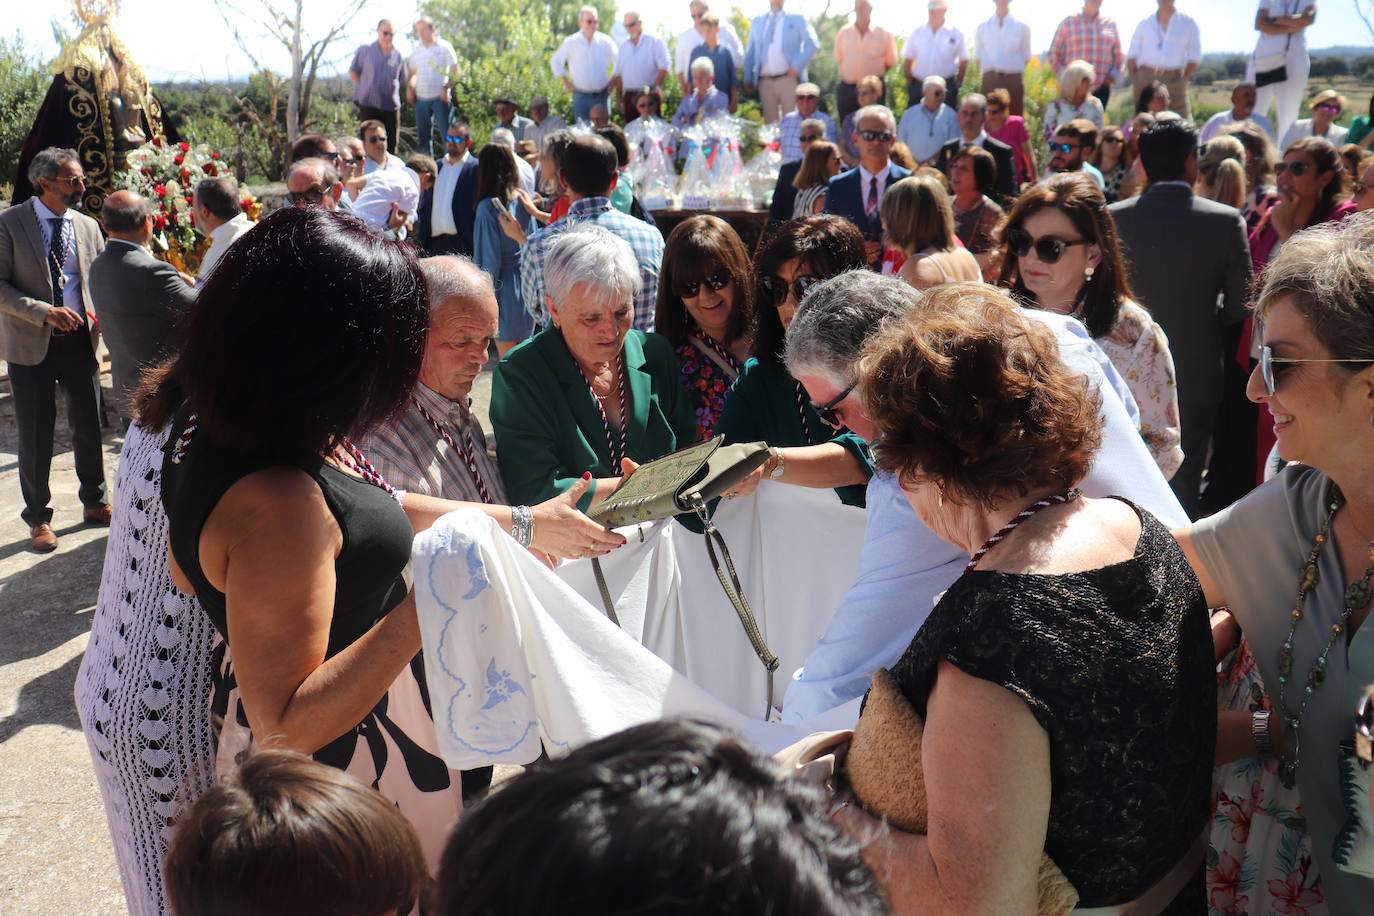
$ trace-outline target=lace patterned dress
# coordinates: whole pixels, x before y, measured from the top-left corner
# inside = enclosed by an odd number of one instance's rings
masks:
[[[1155,884],[1189,851],[1206,825],[1215,741],[1215,670],[1206,604],[1199,583],[1169,531],[1149,513],[1137,508],[1143,527],[1133,559],[1094,570],[1064,575],[1024,575],[974,570],[958,579],[944,595],[892,671],[905,696],[923,717],[939,663],[946,660],[967,674],[1002,686],[1022,698],[1050,738],[1052,792],[1045,848],[1080,894],[1080,907],[1108,906],[1134,900]],[[1202,913],[1205,908],[1201,868],[1165,913]],[[1013,765],[1015,751],[1008,748],[1007,765]]]
[[[109,825],[128,910],[134,916],[168,914],[162,868],[175,816],[211,784],[214,776],[214,734],[208,714],[213,627],[194,598],[181,594],[172,586],[165,553],[168,524],[160,498],[163,434],[148,433],[134,423],[127,432],[116,478],[114,512],[89,642],[76,678],[75,698]]]

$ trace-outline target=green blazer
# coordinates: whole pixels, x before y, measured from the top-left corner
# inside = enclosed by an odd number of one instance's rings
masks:
[[[594,477],[616,477],[621,473],[612,460],[601,415],[559,329],[551,325],[511,351],[499,362],[493,377],[490,418],[497,445],[498,460],[512,503],[533,505],[559,495],[589,470]],[[659,335],[630,330],[622,350],[630,401],[626,453],[632,460],[643,463],[695,442],[696,428],[670,342]]]
[[[821,421],[807,398],[799,411],[797,399],[797,384],[784,368],[751,358],[732,386],[715,429],[729,443],[763,441],[774,447],[798,447],[834,442],[846,448],[869,477],[873,472],[873,462],[867,442],[848,430],[839,432]],[[834,490],[844,504],[865,507],[866,485],[839,486]]]

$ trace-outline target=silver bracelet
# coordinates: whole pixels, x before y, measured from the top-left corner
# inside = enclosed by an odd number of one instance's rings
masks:
[[[511,506],[511,534],[522,547],[528,548],[533,540],[533,519],[532,510],[527,506]]]
[[[1251,734],[1260,756],[1264,757],[1273,756],[1273,746],[1270,725],[1271,712],[1266,710],[1258,710],[1252,713]]]

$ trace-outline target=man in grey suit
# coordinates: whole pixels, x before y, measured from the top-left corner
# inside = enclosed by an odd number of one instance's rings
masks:
[[[91,283],[99,292],[96,310],[111,359],[116,398],[121,416],[127,421],[132,418],[131,401],[143,369],[161,362],[168,353],[168,343],[179,316],[194,300],[195,292],[172,265],[156,259],[145,249],[153,234],[153,219],[148,201],[131,191],[116,191],[105,198],[100,217],[110,238],[104,250],[91,265]]]
[[[39,195],[0,213],[0,357],[7,361],[16,414],[20,487],[25,505],[20,515],[30,527],[30,546],[45,551],[56,549],[57,539],[51,527],[49,476],[56,414],[56,385],[64,388],[84,522],[109,525],[110,509],[106,499],[98,404],[96,346],[99,334],[91,315],[90,265],[104,246],[99,226],[93,219],[75,211],[84,187],[84,172],[75,150],[52,147],[40,151],[30,163],[28,177]]]
[[[1197,128],[1190,120],[1176,119],[1153,123],[1139,138],[1139,152],[1150,186],[1141,196],[1112,205],[1132,288],[1166,333],[1175,362],[1184,462],[1170,482],[1185,510],[1194,518],[1198,516],[1202,473],[1205,468],[1223,394],[1224,331],[1244,320],[1251,263],[1244,220],[1235,208],[1193,195],[1192,186],[1196,173]]]

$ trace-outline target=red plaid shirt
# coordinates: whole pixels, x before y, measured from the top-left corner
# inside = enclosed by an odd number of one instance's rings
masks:
[[[1067,64],[1074,60],[1082,59],[1092,65],[1097,76],[1093,89],[1111,80],[1122,71],[1123,57],[1117,27],[1113,20],[1101,17],[1090,19],[1080,13],[1064,18],[1056,31],[1049,53],[1049,63],[1054,73],[1059,74]]]

